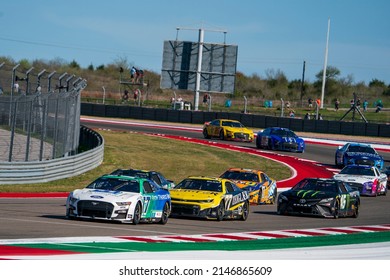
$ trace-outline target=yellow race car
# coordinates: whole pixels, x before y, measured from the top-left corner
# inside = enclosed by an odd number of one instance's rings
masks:
[[[172,189],[170,189],[171,201],[172,209],[171,214],[175,216],[200,217],[214,219],[221,221],[226,218],[235,219],[247,220],[249,213],[249,194],[248,192],[237,187],[232,181],[221,178],[195,177],[188,177],[182,181]]]
[[[218,138],[222,140],[228,140],[244,142],[253,142],[254,138],[254,132],[246,127],[238,121],[234,120],[224,119],[216,119],[212,121],[204,123],[203,130],[203,134],[204,138],[209,139],[213,137]]]
[[[263,172],[259,170],[252,169],[234,168],[230,168],[219,177],[231,180],[239,187],[244,190],[248,191],[250,196],[249,200],[251,204],[274,204],[276,200],[277,194],[277,185],[276,180],[269,177]]]

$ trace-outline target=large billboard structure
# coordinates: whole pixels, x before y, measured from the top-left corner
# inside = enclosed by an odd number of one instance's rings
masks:
[[[171,40],[164,43],[162,70],[160,87],[166,89],[176,89],[191,90],[195,91],[194,109],[198,111],[199,97],[199,93],[234,93],[238,46],[234,45],[207,43],[203,43],[203,35],[204,29],[199,29],[199,42]]]

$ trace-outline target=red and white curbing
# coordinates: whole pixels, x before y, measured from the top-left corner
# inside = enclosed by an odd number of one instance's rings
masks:
[[[270,239],[319,236],[361,233],[379,232],[390,231],[390,224],[385,224],[383,225],[351,226],[349,227],[335,227],[308,229],[299,229],[272,231],[240,232],[242,233],[219,233],[192,235],[171,235],[149,236],[122,236],[106,237],[102,236],[90,237],[73,237],[51,238],[23,239],[6,239],[0,240],[0,245],[19,244],[29,244],[46,243],[55,244],[78,243],[114,242],[112,243],[126,242],[149,243],[163,243],[172,242],[176,243],[185,242],[193,243],[198,242],[209,242],[232,241],[259,240]]]

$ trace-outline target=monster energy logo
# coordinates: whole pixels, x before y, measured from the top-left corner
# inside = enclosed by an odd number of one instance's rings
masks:
[[[307,196],[314,197],[319,193],[322,191],[306,190],[300,190],[297,194],[297,195],[302,197],[303,198]]]

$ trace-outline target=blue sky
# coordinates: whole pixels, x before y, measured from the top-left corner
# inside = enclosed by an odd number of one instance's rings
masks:
[[[162,63],[163,41],[176,39],[176,27],[184,28],[178,32],[178,40],[198,41],[198,28],[205,28],[204,42],[223,43],[224,34],[215,30],[226,30],[226,43],[238,46],[237,70],[247,75],[256,74],[264,78],[272,71],[282,71],[289,80],[302,78],[303,61],[306,61],[305,81],[313,82],[317,73],[323,69],[324,63],[328,18],[330,22],[328,65],[336,67],[341,71],[341,78],[352,77],[354,83],[361,82],[369,83],[374,77],[390,85],[390,0],[282,0],[262,1],[201,0],[195,1],[173,0],[160,1],[146,0],[139,1],[119,0],[104,1],[90,0],[72,0],[64,1],[42,0],[18,0],[16,1],[2,1],[0,8],[0,56],[9,56],[17,61],[24,58],[29,60],[40,59],[49,60],[60,58],[68,62],[75,60],[82,66],[107,64],[123,58],[138,67],[161,73]]]

